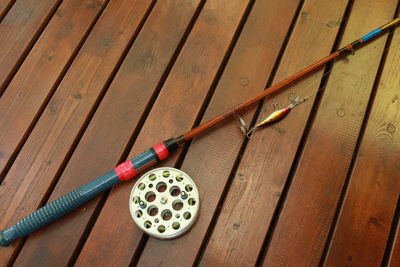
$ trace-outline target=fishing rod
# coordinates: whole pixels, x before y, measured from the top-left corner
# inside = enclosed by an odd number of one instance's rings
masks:
[[[0,245],[6,247],[17,238],[25,236],[39,229],[65,215],[116,184],[129,180],[136,176],[139,172],[165,159],[181,145],[210,128],[243,110],[251,105],[280,90],[286,86],[338,57],[343,55],[354,54],[354,50],[360,47],[360,45],[368,41],[381,34],[386,30],[400,23],[400,18],[396,18],[390,22],[370,32],[362,37],[309,66],[264,90],[263,92],[249,99],[230,109],[224,113],[188,131],[177,137],[158,143],[148,150],[137,156],[120,164],[114,169],[83,186],[51,202],[34,212],[25,217],[8,229],[0,232]],[[295,99],[289,106],[281,110],[274,112],[263,121],[255,126],[260,127],[275,122],[283,117],[295,106],[306,99]],[[246,132],[248,137],[255,128],[253,128]]]

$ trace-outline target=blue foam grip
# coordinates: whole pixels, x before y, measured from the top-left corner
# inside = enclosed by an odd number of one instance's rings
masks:
[[[152,165],[156,163],[157,161],[157,159],[155,153],[150,149],[137,156],[131,160],[135,170],[138,170],[144,166],[148,165]]]
[[[5,231],[0,232],[0,245],[4,247],[8,246],[13,240],[27,235],[54,221],[70,212],[88,201],[100,193],[112,187],[112,186],[120,181],[117,176],[114,170],[107,173],[93,181],[49,203],[43,207],[27,216]]]
[[[27,216],[10,228],[0,232],[0,246],[7,247],[13,240],[27,235],[60,218],[85,203],[89,200],[113,186],[121,181],[114,169],[109,172],[89,183],[49,203],[43,207]],[[152,148],[130,160],[132,163],[135,169],[138,170],[143,167],[147,167],[156,163],[157,159],[156,155]]]

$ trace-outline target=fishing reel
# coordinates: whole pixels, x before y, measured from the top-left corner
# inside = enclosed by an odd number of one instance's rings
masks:
[[[137,226],[147,234],[159,239],[171,239],[179,237],[188,231],[193,225],[197,219],[199,211],[199,194],[196,186],[192,179],[184,172],[175,168],[165,167],[161,167],[150,171],[141,176],[133,187],[129,200],[129,207],[131,215]]]

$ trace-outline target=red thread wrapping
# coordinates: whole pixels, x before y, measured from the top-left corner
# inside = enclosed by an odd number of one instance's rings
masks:
[[[164,143],[162,142],[157,144],[152,148],[155,150],[155,151],[159,159],[159,160],[163,160],[167,158],[169,156],[169,152]]]
[[[124,181],[128,180],[132,178],[137,174],[131,161],[132,160],[127,160],[119,165],[114,169],[120,181]]]

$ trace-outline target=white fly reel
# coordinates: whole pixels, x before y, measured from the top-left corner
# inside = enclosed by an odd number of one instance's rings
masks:
[[[193,181],[187,174],[180,170],[168,167],[162,167],[150,171],[145,174],[137,181],[132,190],[129,201],[130,212],[136,224],[146,233],[151,236],[161,239],[170,239],[178,237],[187,232],[193,225],[198,217],[199,207],[199,194],[196,186]]]

